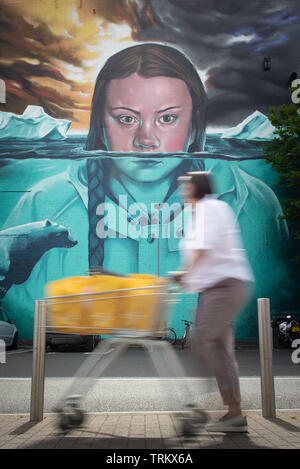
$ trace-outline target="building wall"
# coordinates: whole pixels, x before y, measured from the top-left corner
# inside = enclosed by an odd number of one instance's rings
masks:
[[[179,243],[184,220],[176,177],[192,170],[210,170],[215,177],[217,197],[229,203],[236,214],[245,248],[256,279],[251,302],[235,321],[236,339],[253,340],[257,338],[257,297],[271,297],[272,313],[294,310],[299,298],[291,257],[293,248],[285,221],[281,219],[281,194],[276,186],[277,176],[265,162],[262,146],[265,141],[274,137],[272,127],[265,117],[270,106],[289,102],[288,79],[297,66],[291,45],[297,40],[294,24],[300,17],[293,3],[287,0],[272,8],[253,2],[247,5],[225,2],[131,1],[40,1],[25,3],[2,1],[0,43],[4,53],[0,63],[0,77],[2,81],[0,135],[0,294],[2,304],[16,320],[22,338],[32,338],[35,299],[44,298],[46,283],[62,278],[85,275],[90,268],[100,266],[118,273],[144,273],[165,276],[180,266]],[[131,72],[112,85],[108,73],[104,78],[103,99],[95,104],[96,113],[91,115],[93,92],[97,76],[111,57],[116,61],[114,74],[132,64],[131,47],[149,43],[173,48],[162,50],[165,67],[156,72],[139,69],[132,79]],[[169,320],[180,336],[183,329],[182,319],[192,318],[197,299],[195,295],[182,295]],[[157,240],[157,223],[155,203],[165,203]],[[201,134],[204,120],[202,86],[206,96],[206,138]],[[187,61],[196,73],[200,83],[191,80],[192,72],[183,72]],[[264,57],[271,57],[271,70],[263,70]],[[145,48],[142,57],[148,61],[149,49]],[[145,152],[156,152],[155,158],[145,156]],[[115,59],[118,51],[125,51],[121,58]],[[180,55],[172,56],[172,50],[179,51]]]

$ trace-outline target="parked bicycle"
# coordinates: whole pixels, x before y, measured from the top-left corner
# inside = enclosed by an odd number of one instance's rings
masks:
[[[183,321],[185,325],[185,329],[182,338],[181,337],[180,342],[183,350],[185,348],[190,348],[192,344],[192,326],[193,322],[192,321],[182,320]],[[170,327],[166,327],[161,337],[162,340],[166,340],[169,341],[172,345],[176,344],[177,340],[177,335],[174,329]]]
[[[193,322],[192,321],[182,320],[183,323],[184,321],[185,327],[185,328],[183,336],[181,340],[182,349],[186,348],[190,348],[192,345],[192,326]]]

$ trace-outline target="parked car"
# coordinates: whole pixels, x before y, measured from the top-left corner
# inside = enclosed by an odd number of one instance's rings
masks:
[[[46,344],[52,351],[57,350],[59,346],[80,346],[84,351],[88,352],[92,352],[99,342],[101,337],[98,335],[84,335],[74,334],[54,333],[50,333],[46,333]]]
[[[9,347],[15,349],[18,347],[18,332],[17,328],[15,324],[15,320],[9,317],[8,313],[4,310],[4,309],[0,304],[0,339],[4,341],[6,345],[6,347]]]

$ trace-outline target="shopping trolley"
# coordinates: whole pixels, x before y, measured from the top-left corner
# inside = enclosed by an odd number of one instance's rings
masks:
[[[175,377],[185,377],[185,373],[173,348],[167,341],[157,340],[163,336],[163,325],[167,322],[170,309],[175,302],[178,291],[169,280],[148,275],[135,274],[126,276],[96,275],[81,277],[72,277],[52,282],[47,285],[47,296],[45,300],[47,315],[47,331],[58,333],[89,334],[99,334],[107,336],[84,361],[75,374],[72,383],[60,399],[55,410],[59,413],[59,428],[64,431],[81,425],[84,421],[85,413],[79,402],[91,388],[95,379],[101,377],[105,371],[120,355],[126,348],[132,345],[139,345],[148,351],[159,377],[165,376],[167,371],[172,372]],[[188,380],[183,380],[184,397],[188,403],[191,394]]]

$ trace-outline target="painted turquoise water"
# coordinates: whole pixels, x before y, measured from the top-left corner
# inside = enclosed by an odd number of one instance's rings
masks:
[[[102,181],[105,197],[109,198],[111,194],[106,189],[111,167],[117,159],[146,158],[146,154],[121,154],[106,152],[86,152],[85,147],[85,136],[73,136],[61,141],[42,141],[34,142],[10,140],[0,142],[0,230],[47,219],[65,226],[78,241],[78,245],[70,249],[56,248],[46,252],[34,268],[29,278],[22,285],[13,285],[3,298],[3,304],[17,321],[21,336],[28,338],[32,333],[34,300],[43,296],[45,283],[54,279],[83,274],[89,269],[90,250],[88,241],[91,218],[88,207],[91,176],[86,173],[87,161],[98,160],[103,172]],[[281,218],[280,194],[275,186],[278,177],[265,162],[261,142],[245,140],[223,139],[218,135],[208,134],[205,151],[201,153],[155,154],[155,158],[167,160],[176,158],[183,162],[182,168],[195,167],[213,172],[216,177],[218,197],[231,205],[240,223],[244,245],[256,277],[256,282],[251,303],[235,322],[236,335],[238,339],[257,339],[256,297],[271,297],[272,311],[294,310],[298,294],[293,265],[287,260],[293,248],[285,223]],[[120,240],[119,244],[104,243],[102,257],[104,267],[120,273],[136,272],[155,273],[157,260],[155,244],[144,242],[137,245],[128,240]],[[178,267],[180,258],[175,239],[161,241],[159,262],[161,276]],[[180,335],[183,328],[181,319],[192,317],[196,297],[187,295],[176,308],[171,324]],[[179,200],[177,193],[173,190],[169,200]],[[123,194],[128,192],[123,188]]]

